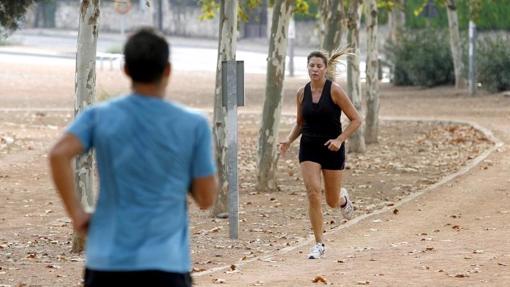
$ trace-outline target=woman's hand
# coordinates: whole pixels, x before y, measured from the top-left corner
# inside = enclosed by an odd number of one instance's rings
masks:
[[[341,148],[342,142],[341,140],[337,139],[329,139],[324,145],[325,147],[326,145],[328,149],[332,151],[337,151]]]
[[[278,144],[280,144],[279,149],[280,147],[280,153],[282,157],[284,157],[287,151],[290,146],[291,143],[287,140],[285,141],[283,141]]]

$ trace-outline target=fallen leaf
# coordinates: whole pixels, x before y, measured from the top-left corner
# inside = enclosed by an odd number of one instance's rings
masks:
[[[216,284],[222,284],[226,283],[226,280],[221,278],[215,278],[214,280],[213,278],[213,283]]]
[[[208,269],[196,267],[193,267],[192,270],[192,272],[202,272],[207,270]]]
[[[317,276],[311,281],[314,283],[320,283],[327,284],[327,283],[326,279],[322,276]]]
[[[28,253],[26,258],[36,258],[37,254],[34,252],[30,252]]]
[[[458,273],[460,274],[457,274],[453,277],[458,278],[466,278],[470,276],[466,274]]]
[[[399,210],[395,208],[393,211],[394,216],[395,215],[398,215],[399,211]]]
[[[366,280],[364,281],[359,281],[358,280],[357,285],[369,285],[370,283],[370,281]]]
[[[219,232],[220,229],[221,231],[221,227],[215,227],[211,229],[207,232],[214,233]]]

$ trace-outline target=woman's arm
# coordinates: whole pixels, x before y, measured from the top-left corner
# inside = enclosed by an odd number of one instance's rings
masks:
[[[304,95],[304,88],[300,88],[297,93],[296,98],[296,105],[297,109],[296,114],[296,122],[286,139],[286,140],[280,142],[280,150],[282,155],[284,155],[290,146],[301,134],[302,127],[303,123],[302,108],[302,103]]]
[[[329,147],[330,150],[336,150],[340,149],[341,144],[347,139],[360,127],[362,123],[361,118],[359,114],[346,94],[341,87],[337,83],[333,83],[331,90],[332,100],[333,98],[334,103],[338,105],[343,112],[349,119],[350,123],[336,139],[330,140],[324,144]]]

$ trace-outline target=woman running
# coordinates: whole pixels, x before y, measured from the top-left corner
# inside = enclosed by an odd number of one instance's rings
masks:
[[[340,56],[347,54],[346,50],[334,53],[329,59],[324,52],[316,51],[310,53],[307,58],[310,81],[297,91],[297,112],[296,123],[285,141],[280,143],[280,151],[283,156],[293,141],[301,135],[299,154],[300,168],[308,195],[309,215],[316,243],[312,248],[308,256],[309,259],[319,259],[325,252],[325,246],[323,240],[323,217],[321,205],[321,174],[324,181],[325,196],[327,204],[332,208],[339,208],[344,218],[351,219],[353,214],[353,206],[346,189],[342,187],[342,176],[345,165],[345,142],[361,124],[361,118],[349,98],[338,83],[334,82],[335,65]],[[348,118],[351,123],[342,131],[341,118],[342,111]]]

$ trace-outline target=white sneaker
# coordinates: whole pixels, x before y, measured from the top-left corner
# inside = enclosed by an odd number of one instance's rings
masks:
[[[352,203],[349,197],[349,195],[346,189],[345,188],[341,188],[340,196],[344,198],[346,201],[345,206],[340,208],[343,217],[348,220],[352,219],[354,210]]]
[[[317,243],[312,247],[310,252],[308,256],[308,259],[319,259],[325,252],[325,245],[322,243]]]

